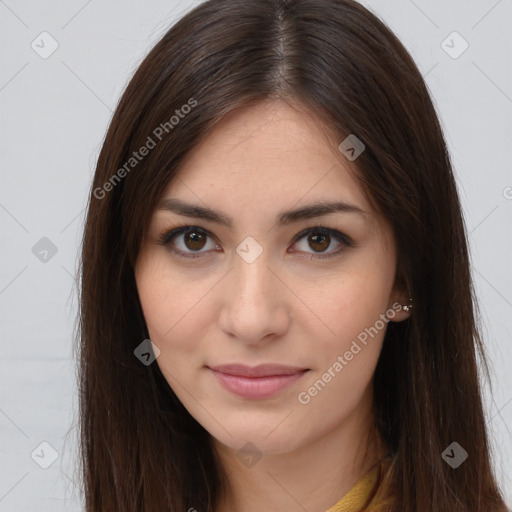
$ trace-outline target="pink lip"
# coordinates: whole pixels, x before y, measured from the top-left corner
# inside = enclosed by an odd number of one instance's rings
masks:
[[[244,365],[236,364],[230,365],[222,365],[209,368],[224,388],[237,395],[246,398],[266,398],[271,396],[288,386],[297,380],[309,370],[302,368],[271,364],[261,365],[252,368]]]

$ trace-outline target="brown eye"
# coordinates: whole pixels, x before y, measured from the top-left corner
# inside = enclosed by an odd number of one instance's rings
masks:
[[[197,251],[202,249],[206,242],[206,235],[197,231],[191,231],[184,234],[183,242],[185,246],[189,249],[193,251]]]
[[[330,236],[323,234],[318,234],[314,233],[316,234],[311,234],[308,238],[309,243],[311,248],[312,248],[316,251],[322,252],[329,248],[330,242]]]
[[[211,236],[207,231],[195,226],[184,226],[162,234],[159,240],[159,244],[166,246],[170,252],[180,257],[187,258],[196,258],[206,256],[209,250],[203,250],[207,244],[208,240]],[[215,248],[215,243],[212,247]]]
[[[342,252],[347,248],[356,246],[351,238],[339,231],[332,229],[321,227],[313,227],[305,230],[295,237],[293,245],[300,245],[299,242],[305,240],[304,246],[299,250],[291,250],[292,253],[304,253],[306,258],[313,259],[322,259],[335,256]],[[161,234],[159,239],[159,243],[167,248],[169,252],[181,258],[197,258],[209,256],[212,250],[218,250],[219,248],[213,241],[211,246],[207,249],[208,239],[213,240],[213,236],[207,231],[196,226],[182,226]],[[339,247],[333,250],[328,250],[334,242],[337,243]]]
[[[322,259],[332,257],[339,254],[349,247],[354,247],[354,243],[350,237],[339,231],[319,226],[307,229],[300,233],[295,239],[295,243],[300,246],[301,239],[304,239],[303,247],[298,251],[293,250],[292,252],[302,252],[310,259]],[[331,246],[333,242],[337,243],[339,247],[333,250],[328,250]],[[311,248],[315,252],[311,253]]]

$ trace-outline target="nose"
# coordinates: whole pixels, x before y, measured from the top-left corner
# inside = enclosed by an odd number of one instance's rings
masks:
[[[220,317],[220,326],[223,332],[239,341],[249,345],[258,344],[278,338],[284,335],[289,328],[290,322],[291,293],[275,270],[270,267],[264,251],[251,264],[238,255],[234,258],[234,264],[224,282],[221,292],[223,301]]]

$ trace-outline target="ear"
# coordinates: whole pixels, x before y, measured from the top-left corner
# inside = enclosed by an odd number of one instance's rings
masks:
[[[405,278],[398,276],[390,296],[390,302],[387,316],[390,321],[399,322],[405,320],[411,316],[411,307],[413,304],[410,299],[409,288],[405,283]],[[404,306],[409,307],[409,310],[404,309]]]

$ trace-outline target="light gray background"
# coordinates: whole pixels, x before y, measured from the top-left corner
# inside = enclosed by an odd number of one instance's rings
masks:
[[[76,393],[72,342],[76,305],[76,265],[87,194],[102,140],[119,96],[145,54],[175,20],[199,2],[195,1],[77,0],[70,1],[0,0],[0,67],[1,171],[0,214],[2,241],[0,248],[0,306],[1,316],[0,386],[0,511],[77,511],[82,509],[73,470],[76,453]],[[511,165],[512,121],[512,0],[449,1],[373,0],[362,2],[384,20],[407,47],[423,73],[441,119],[454,164],[470,236],[474,275],[484,323],[484,335],[493,367],[494,397],[486,390],[486,409],[495,452],[495,466],[511,506],[512,502],[512,379],[511,375],[512,293],[511,257],[512,181]],[[42,237],[50,238],[58,252],[43,262],[31,250]],[[39,36],[45,30],[58,42],[58,49],[45,60],[31,47],[32,41],[41,51],[50,49],[49,36]],[[34,461],[50,463],[51,448],[41,443],[49,443],[59,456],[47,470]],[[464,42],[451,35],[455,30],[469,43],[468,49],[455,59]]]

